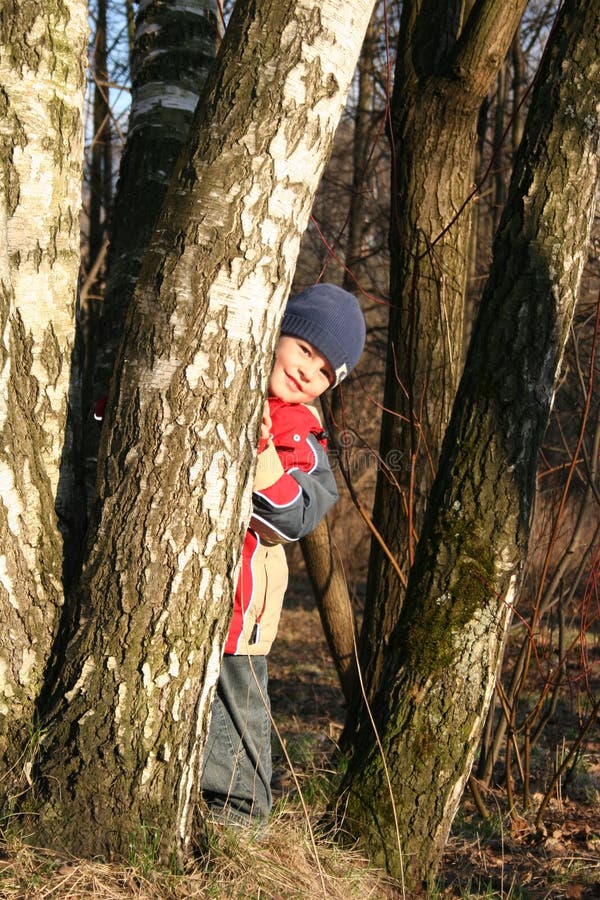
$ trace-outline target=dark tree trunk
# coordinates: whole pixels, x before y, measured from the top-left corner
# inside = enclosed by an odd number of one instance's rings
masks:
[[[472,762],[495,683],[497,665],[527,547],[539,449],[547,421],[588,246],[598,177],[598,98],[600,94],[600,0],[566,0],[539,73],[507,203],[495,243],[493,263],[446,438],[401,617],[392,633],[379,689],[371,705],[381,745],[376,744],[368,717],[363,715],[354,754],[339,792],[346,815],[344,827],[367,843],[372,857],[415,888],[434,874]]]
[[[406,576],[414,558],[428,496],[437,466],[440,448],[463,365],[464,296],[466,287],[473,166],[480,106],[508,50],[526,2],[522,0],[490,0],[472,5],[457,1],[442,5],[410,0],[403,5],[392,106],[391,302],[380,452],[382,460],[393,454],[401,460],[393,485],[382,471],[378,476],[373,517],[376,528]],[[369,695],[375,690],[381,676],[391,634],[400,613],[404,591],[397,572],[379,541],[372,541],[365,613],[359,652]]]
[[[352,704],[356,697],[356,673],[357,639],[356,622],[348,590],[344,569],[332,539],[326,518],[319,525],[311,535],[301,541],[302,553],[313,589],[328,646],[347,702]]]

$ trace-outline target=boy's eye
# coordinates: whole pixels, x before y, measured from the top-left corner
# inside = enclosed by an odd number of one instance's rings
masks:
[[[299,344],[300,348],[304,355],[309,356],[310,356],[310,352],[309,348],[305,345]]]

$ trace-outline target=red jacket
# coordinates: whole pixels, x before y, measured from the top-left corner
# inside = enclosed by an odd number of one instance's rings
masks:
[[[267,654],[275,637],[287,582],[287,565],[282,544],[297,540],[312,531],[338,498],[336,486],[326,455],[326,437],[315,411],[301,404],[291,404],[271,397],[269,403],[272,425],[272,441],[258,456],[253,493],[253,515],[243,544],[241,568],[236,589],[232,619],[225,646],[225,654]]]

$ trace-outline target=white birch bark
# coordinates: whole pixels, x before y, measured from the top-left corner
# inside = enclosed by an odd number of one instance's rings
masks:
[[[172,183],[134,295],[109,403],[109,425],[101,447],[101,492],[97,536],[84,572],[81,628],[68,650],[41,763],[47,796],[46,825],[54,808],[61,816],[44,838],[62,841],[77,853],[129,852],[133,833],[151,825],[161,837],[159,855],[182,854],[189,840],[202,738],[232,596],[235,562],[248,514],[258,424],[277,331],[291,283],[301,238],[344,102],[374,1],[265,0],[237,5],[194,127],[190,149]],[[76,824],[91,817],[94,827],[85,835]]]
[[[62,3],[5,3],[0,28],[0,302],[1,315],[0,380],[0,757],[9,767],[20,750],[20,735],[28,729],[56,626],[62,598],[62,545],[55,510],[56,496],[69,490],[61,478],[74,331],[76,290],[79,261],[79,218],[83,145],[82,112],[87,24],[85,4],[79,0],[66,0]]]

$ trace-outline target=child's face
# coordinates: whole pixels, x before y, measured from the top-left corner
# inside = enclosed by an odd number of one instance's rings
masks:
[[[276,358],[269,382],[269,394],[286,402],[295,403],[306,403],[315,399],[334,383],[335,377],[332,367],[313,345],[304,339],[284,334],[279,340],[276,351]]]

